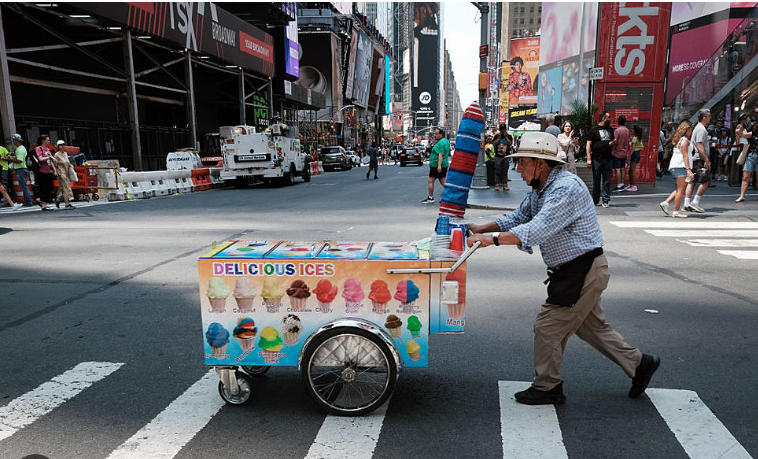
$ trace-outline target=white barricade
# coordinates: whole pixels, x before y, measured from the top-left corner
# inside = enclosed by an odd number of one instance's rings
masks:
[[[166,177],[167,171],[153,171],[149,172],[144,172],[142,173],[149,182],[154,196],[165,196],[169,195],[173,193],[168,186],[164,179]]]
[[[217,185],[221,185],[225,184],[225,180],[221,179],[220,175],[224,168],[212,167],[210,168],[209,169],[209,174],[211,181],[212,184],[215,188]]]
[[[137,172],[138,178],[138,182],[144,194],[144,198],[149,198],[155,196],[155,193],[151,181],[150,176],[145,172]]]
[[[146,193],[143,185],[141,173],[135,172],[125,172],[121,174],[121,178],[130,199],[140,199],[152,196],[152,192]]]
[[[114,170],[107,170],[105,173],[105,178],[106,186],[108,189],[106,195],[108,201],[115,201],[126,200],[126,190],[124,186],[123,182],[118,175]]]
[[[189,193],[195,190],[191,178],[191,170],[179,170],[177,171],[170,171],[171,175],[173,178],[178,193]]]
[[[318,161],[318,169],[320,174],[323,174],[325,172],[324,170],[322,161]]]

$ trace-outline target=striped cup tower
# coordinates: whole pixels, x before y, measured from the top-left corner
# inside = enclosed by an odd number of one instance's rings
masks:
[[[463,218],[465,213],[468,196],[478,158],[481,141],[481,134],[485,124],[483,112],[478,104],[474,103],[466,109],[459,127],[456,139],[455,154],[449,167],[440,205],[439,215]]]

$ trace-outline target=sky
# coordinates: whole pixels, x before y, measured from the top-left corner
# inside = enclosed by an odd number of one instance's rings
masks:
[[[478,100],[478,83],[479,61],[478,53],[481,36],[481,30],[480,15],[477,8],[470,2],[443,2],[443,11],[442,18],[444,34],[447,44],[462,106],[464,110],[473,102]]]

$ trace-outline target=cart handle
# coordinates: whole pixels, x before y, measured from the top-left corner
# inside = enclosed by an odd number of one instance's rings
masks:
[[[444,273],[451,273],[458,269],[474,252],[481,245],[481,241],[476,241],[471,247],[466,250],[455,264],[449,268],[425,268],[427,269],[420,268],[398,269],[387,269],[387,274],[421,274]]]

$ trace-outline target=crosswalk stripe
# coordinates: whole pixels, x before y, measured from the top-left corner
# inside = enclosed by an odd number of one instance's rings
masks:
[[[526,389],[530,386],[530,382],[508,381],[498,381],[501,422],[501,433],[503,445],[503,457],[521,459],[540,459],[544,458],[559,459],[568,458],[555,409],[552,405],[530,406],[517,403],[513,397],[514,393]]]
[[[214,370],[210,370],[181,395],[176,399],[150,422],[109,455],[107,459],[171,459],[217,414],[224,404],[217,390],[219,379]]]
[[[96,362],[82,362],[71,369],[42,384],[35,389],[13,400],[7,405],[0,408],[0,441],[9,437],[78,394],[90,386],[106,377],[121,367],[124,363]]]
[[[647,389],[648,396],[690,458],[695,459],[727,458],[734,459],[752,459],[748,453],[702,401],[695,392],[687,390],[655,389]]]
[[[693,239],[691,240],[683,240],[682,242],[694,247],[753,247],[758,248],[758,239]]]
[[[753,260],[758,260],[758,251],[734,250],[717,250],[718,253],[725,255],[732,256],[738,259]]]
[[[673,219],[662,221],[612,221],[609,223],[621,228],[651,228],[668,229],[672,228],[681,229],[754,229],[758,230],[758,222],[723,222],[701,221],[690,221],[674,220]]]
[[[368,415],[357,417],[347,417],[327,415],[318,433],[307,454],[305,459],[319,459],[323,458],[338,459],[370,459],[373,455],[378,440],[389,403],[389,400],[380,407]]]
[[[740,237],[746,237],[758,238],[758,230],[713,230],[705,229],[701,230],[695,229],[686,229],[682,230],[643,230],[652,235],[660,237],[680,237],[685,238],[718,237],[727,238]]]

